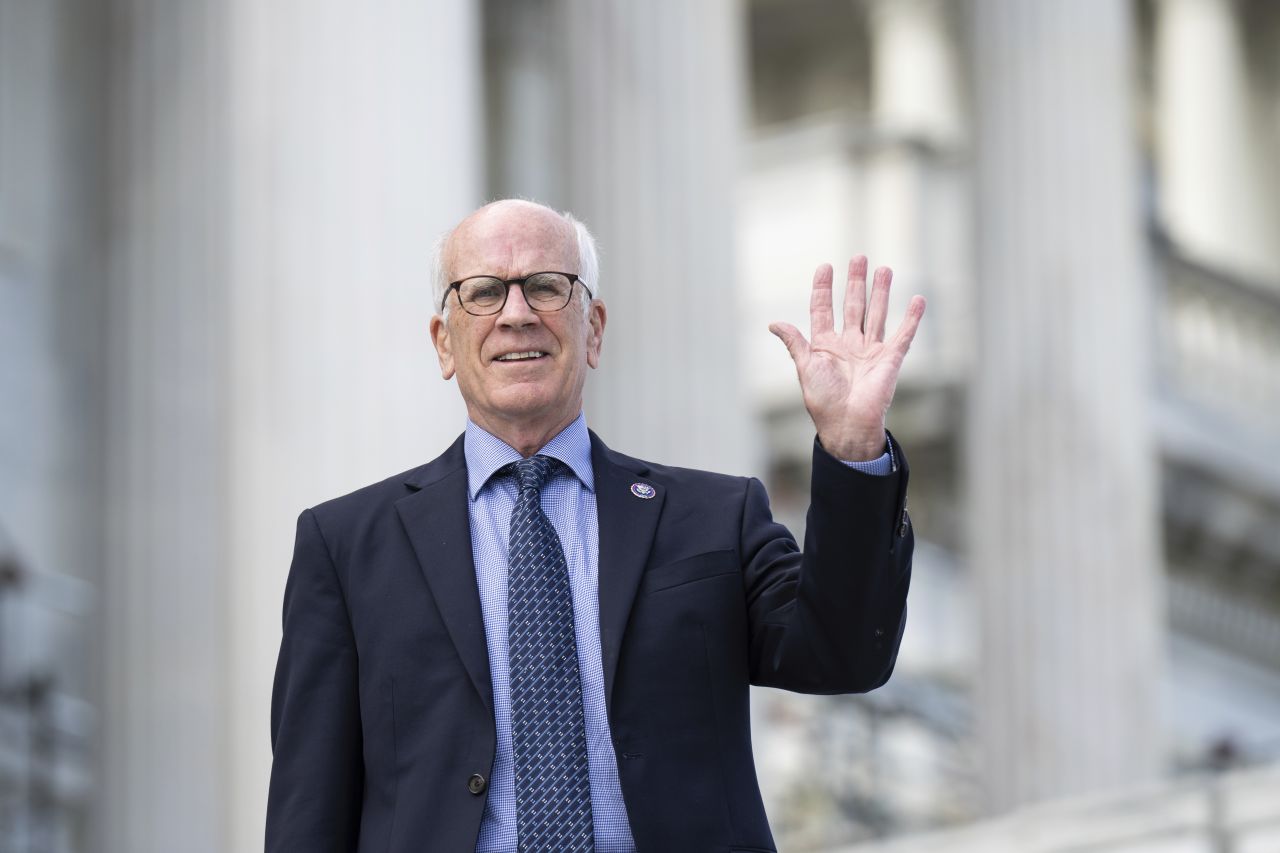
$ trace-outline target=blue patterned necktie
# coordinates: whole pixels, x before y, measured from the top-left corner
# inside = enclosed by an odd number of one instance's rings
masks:
[[[519,493],[510,523],[508,592],[511,707],[517,817],[520,853],[592,853],[594,847],[588,764],[572,605],[566,560],[559,538],[541,506],[541,489],[560,462],[538,454],[505,467],[516,479]]]

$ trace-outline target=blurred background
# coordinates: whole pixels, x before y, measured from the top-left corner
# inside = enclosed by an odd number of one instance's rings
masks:
[[[588,383],[588,422],[613,446],[630,454],[765,478],[778,516],[802,529],[812,434],[784,348],[764,328],[774,318],[806,325],[811,270],[862,251],[896,271],[892,324],[913,292],[930,300],[889,420],[910,455],[917,555],[905,644],[893,681],[869,697],[798,697],[758,690],[753,708],[760,782],[783,851],[1280,851],[1280,5],[1268,0],[398,0],[0,0],[0,851],[19,853],[207,853],[260,850],[269,765],[269,700],[295,516],[302,508],[430,459],[463,427],[457,390],[440,380],[429,338],[429,250],[435,236],[487,199],[519,194],[577,213],[597,232],[610,321],[602,366]]]

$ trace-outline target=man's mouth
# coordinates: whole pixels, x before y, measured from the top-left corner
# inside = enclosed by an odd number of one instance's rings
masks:
[[[497,357],[495,360],[500,361],[516,361],[531,360],[541,358],[547,355],[544,351],[531,350],[527,351],[508,353]]]

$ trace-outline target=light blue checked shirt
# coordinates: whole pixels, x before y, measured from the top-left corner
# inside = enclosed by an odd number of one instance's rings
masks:
[[[582,414],[539,451],[566,464],[542,487],[542,506],[563,544],[570,581],[587,745],[596,852],[601,853],[634,853],[635,848],[624,803],[607,715],[599,626],[598,569],[598,522],[590,439]],[[523,457],[518,451],[468,420],[463,443],[469,482],[469,515],[473,557],[485,628],[492,681],[497,745],[476,853],[517,853],[518,844],[510,704],[507,587],[509,529],[518,489],[512,476],[492,477],[502,467]],[[894,466],[889,453],[871,462],[845,464],[868,473],[888,474]]]

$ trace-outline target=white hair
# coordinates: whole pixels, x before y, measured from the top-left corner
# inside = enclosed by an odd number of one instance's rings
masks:
[[[527,200],[559,216],[575,230],[579,260],[577,274],[582,283],[587,287],[590,297],[599,297],[599,259],[595,239],[585,224],[568,211],[557,211],[536,201]],[[444,302],[449,285],[448,276],[444,262],[444,253],[457,226],[439,235],[432,249],[430,269],[435,308],[447,316],[449,306]],[[584,314],[590,307],[590,298],[583,300]]]

